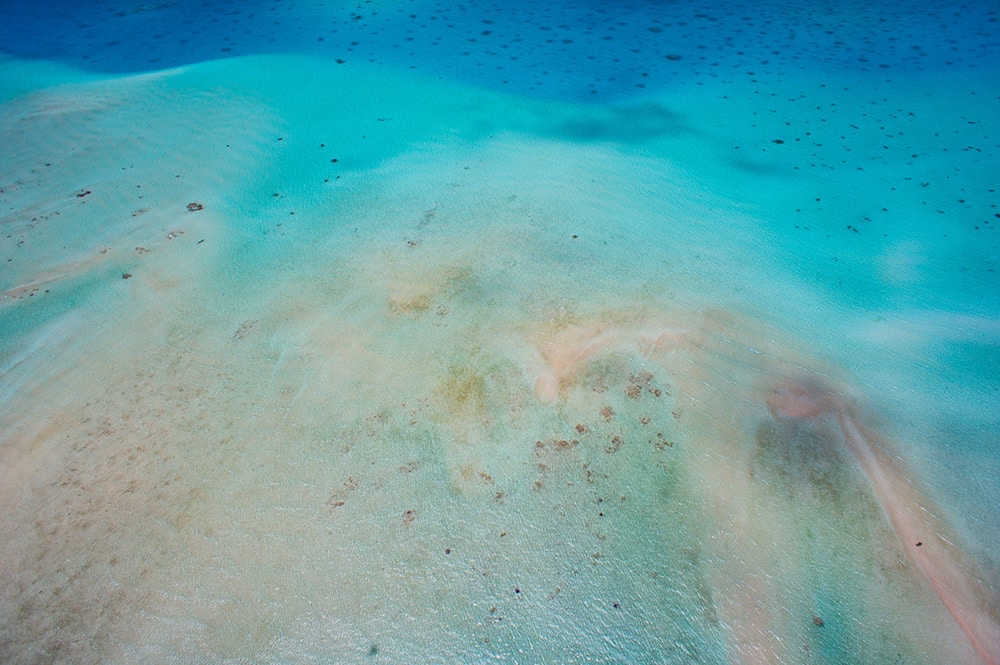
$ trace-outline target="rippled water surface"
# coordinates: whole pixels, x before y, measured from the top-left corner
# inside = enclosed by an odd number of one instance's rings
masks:
[[[16,3],[0,27],[0,661],[16,663],[1000,663],[1000,282],[999,278],[1000,12],[990,3],[447,2],[370,0],[363,2]]]

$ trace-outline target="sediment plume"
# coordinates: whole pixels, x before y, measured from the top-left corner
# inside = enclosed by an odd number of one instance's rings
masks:
[[[989,665],[1000,665],[1000,620],[996,601],[978,582],[954,544],[943,532],[944,528],[924,497],[920,495],[908,480],[898,460],[890,456],[879,443],[877,435],[856,417],[850,404],[835,393],[810,380],[801,381],[789,380],[780,384],[768,398],[769,410],[778,419],[815,419],[833,415],[840,428],[845,446],[861,467],[903,547],[909,557],[930,584],[983,661]]]
[[[781,356],[780,344],[762,351],[757,341],[747,344],[729,318],[716,311],[699,317],[678,319],[691,325],[641,316],[628,320],[607,320],[590,325],[575,325],[559,330],[537,346],[545,364],[535,380],[535,398],[547,405],[568,396],[589,363],[604,354],[633,354],[678,371],[670,375],[693,406],[701,405],[713,383],[722,381],[731,400],[765,402],[774,420],[820,421],[831,418],[839,429],[846,451],[858,464],[907,555],[938,596],[984,664],[1000,665],[1000,618],[990,589],[978,580],[967,557],[962,554],[927,499],[912,484],[899,459],[889,454],[876,433],[859,419],[851,402],[820,373],[801,372],[796,379],[784,378],[792,367],[801,367],[802,359]],[[716,604],[729,617],[735,662],[764,663],[781,661],[782,648],[771,638],[773,626],[758,613],[743,611],[776,592],[760,582],[723,586]],[[729,473],[728,485],[739,482],[739,469],[713,470],[711,478]],[[734,507],[716,493],[707,499],[723,506],[723,513]],[[731,535],[741,536],[739,519],[732,518],[728,527]],[[678,352],[686,361],[667,362],[664,353]],[[770,389],[737,384],[747,380],[772,385]],[[732,369],[746,373],[734,382]]]

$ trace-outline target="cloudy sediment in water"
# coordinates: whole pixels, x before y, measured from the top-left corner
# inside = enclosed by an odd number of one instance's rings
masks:
[[[668,663],[1000,663],[1000,453],[998,236],[998,13],[988,2],[941,6],[680,3],[447,5],[413,0],[300,6],[285,4],[18,6],[0,30],[0,498],[0,651],[5,662]]]

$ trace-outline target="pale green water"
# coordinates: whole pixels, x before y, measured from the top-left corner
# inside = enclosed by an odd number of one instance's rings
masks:
[[[326,60],[286,56],[226,60],[148,75],[102,80],[5,61],[2,257],[0,432],[3,653],[13,662],[768,662],[885,663],[977,662],[960,629],[904,552],[833,420],[800,425],[770,416],[766,396],[781,379],[806,373],[838,386],[885,441],[966,556],[987,597],[997,589],[996,320],[994,235],[934,223],[942,203],[992,185],[985,156],[951,150],[997,128],[990,101],[965,94],[981,80],[886,84],[873,108],[854,94],[786,78],[779,87],[804,91],[811,108],[836,105],[836,129],[780,99],[773,115],[746,123],[745,88],[687,87],[608,107],[532,101],[376,67],[335,68]],[[858,131],[855,154],[779,138],[788,124],[816,123],[813,139]],[[552,395],[539,394],[539,378],[562,361],[568,368]],[[910,170],[899,167],[908,149],[927,156]],[[877,137],[906,131],[889,153]],[[945,147],[936,119],[952,133]]]

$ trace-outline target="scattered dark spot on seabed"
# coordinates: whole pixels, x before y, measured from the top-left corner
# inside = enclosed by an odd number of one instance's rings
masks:
[[[606,7],[598,3],[485,5],[487,31],[468,20],[469,4],[378,6],[367,0],[350,14],[294,15],[288,3],[257,6],[225,2],[208,4],[195,20],[172,13],[184,3],[154,3],[111,13],[107,7],[82,4],[65,10],[80,20],[53,25],[33,43],[11,33],[13,21],[0,23],[0,42],[33,56],[54,48],[61,58],[94,71],[161,69],[226,53],[238,56],[299,50],[334,60],[341,76],[360,66],[413,67],[436,76],[504,89],[527,97],[626,101],[612,108],[561,119],[556,132],[574,141],[642,144],[653,139],[697,137],[696,124],[665,105],[628,103],[634,87],[665,89],[679,83],[754,84],[753,94],[763,100],[784,94],[782,72],[821,63],[820,71],[882,71],[880,79],[907,72],[936,71],[988,61],[996,18],[981,22],[979,35],[959,27],[958,8],[939,3],[920,21],[896,5],[866,7],[864,21],[836,10],[800,23],[787,18],[788,5],[732,4],[714,16],[697,11],[700,3],[651,3]],[[765,160],[776,155],[792,155],[800,173],[869,169],[890,163],[898,176],[874,209],[828,222],[822,214],[835,197],[804,194],[789,205],[815,233],[839,234],[858,247],[891,226],[898,196],[923,197],[950,224],[968,223],[995,214],[996,195],[931,198],[964,173],[941,175],[942,184],[920,181],[926,156],[911,148],[906,109],[893,109],[877,98],[851,119],[842,102],[830,104],[806,89],[794,104],[809,105],[810,112],[767,123],[778,104],[759,104],[760,115],[746,118],[747,135],[740,154],[767,152],[760,161],[732,162],[746,174],[767,179],[784,169]],[[669,419],[680,420],[680,406],[660,412],[637,400],[671,394],[638,372],[607,391],[603,408],[569,416],[562,429],[538,434],[531,460],[540,473],[534,489],[555,477],[550,468],[596,455],[576,471],[575,482],[593,492],[601,486],[603,464],[619,463],[635,450],[650,451],[656,461],[678,456]],[[845,457],[839,435],[832,423],[765,420],[754,431],[752,462],[753,476],[798,510],[832,517],[855,510],[865,488]],[[477,374],[455,371],[444,396],[452,398],[453,417],[482,417],[490,391]],[[364,490],[380,481],[363,474],[333,478],[324,516],[333,524],[351,514]],[[996,148],[986,136],[955,144],[944,135],[936,139],[939,151],[985,156]],[[834,606],[813,608],[812,625],[827,639],[844,620]],[[523,580],[515,587],[509,577],[496,585],[497,602],[523,596],[527,606],[538,590]],[[411,302],[398,306],[408,314],[434,310],[439,324],[461,318],[445,304]],[[95,525],[74,514],[57,516],[38,530],[56,532],[63,519],[87,534]],[[418,512],[395,504],[387,521],[394,528],[414,524]],[[93,415],[94,436],[110,437],[124,424]],[[255,333],[257,320],[244,320],[231,337],[240,341]],[[444,547],[448,565],[464,563],[466,547]],[[502,475],[477,471],[470,475],[482,485],[502,484]],[[937,52],[931,38],[935,30],[949,33],[951,47]],[[62,480],[78,492],[93,478],[77,473]],[[416,534],[436,516],[420,504],[420,522],[407,533]],[[855,133],[871,133],[871,150],[863,156]],[[846,529],[879,522],[854,513]],[[597,513],[605,527],[615,521],[615,506]],[[517,494],[490,491],[492,507]],[[427,248],[412,238],[405,244],[415,257]],[[296,133],[277,139],[286,151],[294,148]],[[930,550],[933,541],[909,540],[904,545]],[[835,565],[816,552],[816,570]],[[106,196],[101,195],[81,202],[89,211]],[[160,445],[161,434],[154,426],[148,446]],[[610,546],[592,558],[613,561]],[[366,639],[353,643],[354,657],[364,652]],[[513,527],[495,540],[517,541]],[[635,606],[624,598],[610,603],[616,609]],[[975,218],[957,215],[966,206],[975,206]],[[489,611],[497,623],[505,619],[493,605]],[[371,642],[367,655],[379,656],[380,646]],[[190,402],[176,402],[174,411],[192,408]],[[63,199],[80,183],[60,188]],[[412,462],[400,468],[406,475],[417,470]],[[570,32],[560,22],[588,27]],[[187,212],[203,210],[202,203],[191,202]],[[93,194],[87,189],[75,191],[79,200]],[[432,209],[422,223],[437,224]],[[988,218],[974,229],[992,230]],[[257,338],[233,347],[245,351]],[[235,321],[226,319],[222,339]],[[27,11],[47,3],[24,3]],[[785,148],[766,150],[767,141]],[[603,609],[616,597],[602,597]],[[795,619],[808,625],[809,613]],[[858,31],[861,40],[843,37]]]

